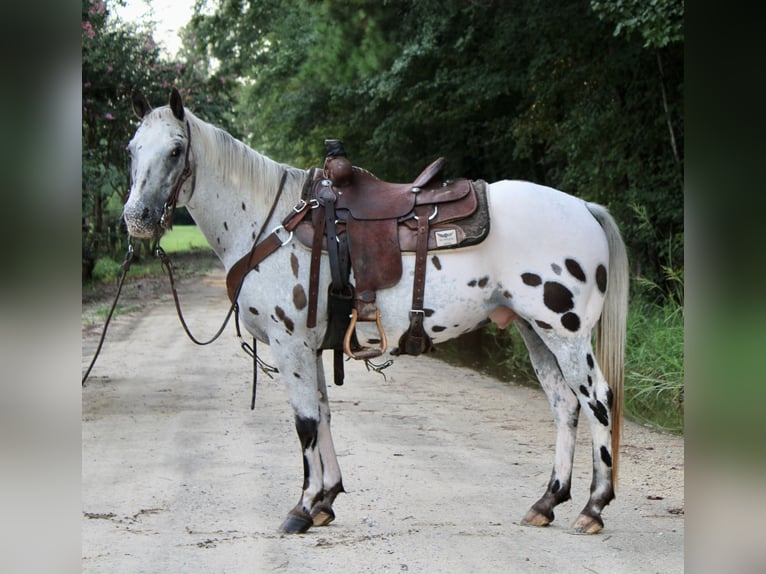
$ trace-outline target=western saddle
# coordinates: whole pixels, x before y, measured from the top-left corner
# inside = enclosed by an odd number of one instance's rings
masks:
[[[368,360],[382,355],[387,350],[387,340],[376,304],[376,291],[397,285],[402,275],[402,252],[414,252],[416,257],[409,329],[399,338],[398,347],[391,353],[417,355],[432,349],[433,344],[424,327],[425,311],[423,307],[427,252],[433,250],[473,245],[484,239],[490,228],[486,208],[486,182],[461,179],[443,182],[444,158],[435,160],[411,183],[391,183],[380,180],[371,173],[350,163],[340,140],[325,140],[327,152],[323,170],[304,190],[304,200],[315,208],[295,228],[295,236],[312,251],[309,291],[308,327],[316,326],[320,263],[323,251],[328,254],[332,280],[328,294],[328,328],[321,348],[335,350],[335,382],[341,385],[343,352],[352,358]],[[362,347],[355,336],[358,322],[375,322],[380,339],[370,341],[378,347]],[[350,269],[354,272],[355,286],[350,283]]]
[[[432,349],[433,344],[423,325],[428,311],[423,306],[425,289],[426,259],[429,251],[469,246],[482,242],[490,231],[485,181],[461,179],[443,181],[444,157],[434,161],[411,183],[404,184],[384,182],[365,170],[351,165],[340,140],[326,140],[327,153],[323,170],[312,169],[299,202],[263,241],[259,233],[250,252],[238,260],[227,272],[226,282],[229,299],[235,305],[246,275],[295,236],[311,250],[307,327],[316,327],[320,267],[323,251],[328,254],[332,280],[328,290],[328,326],[320,349],[334,349],[334,380],[337,385],[344,383],[343,354],[355,359],[362,359],[376,371],[385,367],[368,362],[387,351],[387,340],[375,302],[377,291],[397,285],[402,275],[402,252],[415,252],[414,282],[409,326],[391,353],[417,355]],[[367,341],[378,348],[362,347],[355,336],[358,322],[375,322],[380,339]],[[271,218],[285,184],[285,171],[267,221]],[[354,270],[355,286],[350,283],[350,270]],[[285,241],[284,233],[291,234]]]

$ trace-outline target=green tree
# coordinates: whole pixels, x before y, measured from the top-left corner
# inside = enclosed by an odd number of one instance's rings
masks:
[[[502,178],[531,179],[610,206],[622,225],[636,273],[662,283],[664,266],[682,267],[683,223],[683,61],[682,4],[659,0],[646,4],[637,1],[593,2],[587,0],[565,3],[549,0],[415,0],[296,0],[287,11],[276,1],[219,0],[199,7],[191,25],[195,53],[218,59],[221,72],[238,76],[235,114],[247,142],[276,159],[304,167],[321,164],[324,138],[342,138],[353,161],[388,179],[409,179],[439,154],[447,157],[450,175],[496,180]]]

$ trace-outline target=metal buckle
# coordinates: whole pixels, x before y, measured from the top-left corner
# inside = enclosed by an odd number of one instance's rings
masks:
[[[299,213],[303,211],[306,207],[308,205],[306,201],[302,198],[293,208],[294,213]]]
[[[433,220],[436,216],[438,212],[438,205],[434,205],[434,210],[433,212],[428,218],[429,221]],[[419,218],[416,214],[412,214],[415,220],[419,220]]]
[[[273,229],[271,233],[277,235],[281,242],[281,246],[285,246],[291,241],[293,237],[293,231],[288,232],[282,224]],[[282,239],[280,236],[280,232],[290,233],[286,239]]]

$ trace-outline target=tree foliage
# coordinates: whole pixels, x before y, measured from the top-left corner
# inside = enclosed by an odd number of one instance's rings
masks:
[[[683,224],[683,3],[676,0],[581,0],[565,3],[549,0],[415,0],[295,0],[288,11],[280,1],[212,0],[200,3],[191,25],[195,52],[217,58],[222,72],[240,78],[235,114],[249,144],[276,159],[304,167],[321,164],[324,138],[342,138],[353,161],[388,179],[410,179],[427,163],[442,154],[448,159],[451,175],[494,180],[504,178],[530,179],[609,206],[622,225],[636,272],[661,282],[663,267],[682,268]]]

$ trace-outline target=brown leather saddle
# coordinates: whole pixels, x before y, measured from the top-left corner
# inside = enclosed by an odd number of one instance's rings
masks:
[[[323,171],[305,191],[303,199],[317,208],[295,228],[295,236],[312,251],[309,293],[308,327],[316,326],[319,269],[322,252],[329,255],[331,277],[328,308],[329,325],[322,348],[336,350],[336,382],[338,382],[338,357],[341,350],[354,359],[370,359],[382,355],[387,350],[387,338],[380,321],[380,312],[376,305],[376,291],[397,285],[402,276],[402,252],[414,252],[416,256],[410,326],[400,338],[398,347],[392,354],[419,354],[432,349],[432,343],[423,326],[425,315],[423,307],[427,253],[434,250],[468,246],[483,241],[489,230],[485,182],[462,179],[444,181],[443,172],[446,162],[443,157],[434,161],[411,183],[393,183],[382,181],[368,171],[351,165],[339,140],[326,140],[327,154]],[[372,348],[360,346],[356,338],[355,329],[358,322],[376,322],[380,338]],[[354,273],[355,286],[349,280],[351,268]]]

